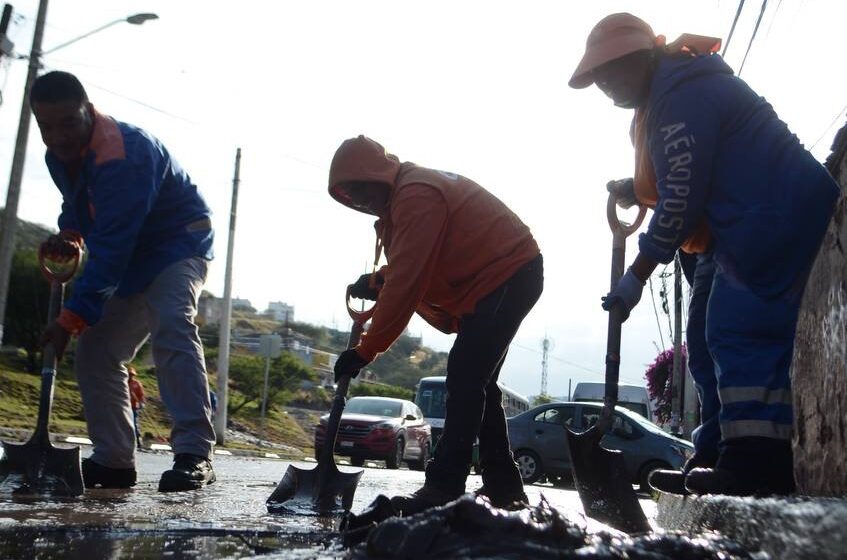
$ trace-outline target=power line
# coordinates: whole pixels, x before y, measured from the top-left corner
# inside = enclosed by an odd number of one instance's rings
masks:
[[[552,354],[548,354],[548,357],[571,366],[593,374],[603,376],[605,373],[576,363]],[[537,350],[514,342],[510,345],[537,354],[542,354]],[[623,381],[635,384],[641,383],[643,381],[621,376],[620,379]]]
[[[725,44],[721,53],[721,56],[724,57],[732,38],[738,21],[742,12],[745,0],[740,0],[732,25]]]
[[[823,132],[809,149],[809,151],[813,150],[816,146],[824,137],[831,129],[847,110],[847,104],[841,108],[830,123]]]
[[[654,290],[652,282],[652,275],[648,279],[651,296],[651,300],[653,309],[657,324],[661,345],[662,346],[661,351],[665,350],[665,343],[664,343],[662,331],[657,309]]]
[[[751,37],[749,43],[738,72],[738,76],[740,76],[743,70],[744,65],[753,43],[755,39],[766,9],[768,0],[763,0],[759,16],[758,17]]]

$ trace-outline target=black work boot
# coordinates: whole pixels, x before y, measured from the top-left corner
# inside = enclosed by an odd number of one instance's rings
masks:
[[[687,495],[690,493],[685,487],[686,478],[689,472],[696,468],[710,468],[715,466],[717,459],[717,455],[711,455],[707,457],[702,454],[696,454],[688,459],[685,464],[681,469],[664,469],[654,470],[648,477],[648,484],[655,490],[667,493],[682,495]]]
[[[483,484],[484,485],[473,492],[477,496],[482,496],[488,499],[492,506],[502,509],[513,511],[519,510],[528,507],[529,500],[523,488],[510,490],[493,487]]]
[[[158,488],[159,492],[172,492],[194,490],[201,488],[216,481],[216,477],[210,461],[204,457],[187,454],[176,454],[173,469],[163,472]]]
[[[94,487],[125,489],[136,485],[137,475],[135,468],[114,468],[103,466],[89,458],[84,458],[81,463],[84,486],[87,488],[96,488]]]
[[[686,478],[685,486],[687,490],[695,494],[718,494],[740,496],[749,496],[786,495],[795,492],[795,484],[793,474],[793,457],[790,441],[759,437],[746,437],[730,439],[725,443],[715,468],[694,468]]]
[[[404,516],[413,515],[434,507],[442,506],[460,497],[463,493],[453,493],[447,492],[433,485],[424,484],[424,486],[416,491],[409,495],[392,497],[390,500],[392,506],[400,514]]]

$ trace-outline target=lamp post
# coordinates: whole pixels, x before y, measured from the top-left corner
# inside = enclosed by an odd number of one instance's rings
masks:
[[[2,226],[0,230],[0,344],[3,339],[3,328],[14,247],[14,241],[17,224],[17,213],[31,118],[31,111],[29,105],[29,94],[41,65],[40,60],[42,55],[48,54],[118,23],[126,22],[135,25],[140,25],[149,20],[158,19],[157,14],[147,13],[139,13],[125,18],[112,21],[85,34],[45,51],[41,49],[47,10],[48,0],[40,0],[30,55],[28,68],[10,177]]]

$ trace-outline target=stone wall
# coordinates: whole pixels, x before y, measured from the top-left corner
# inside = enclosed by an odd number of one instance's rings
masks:
[[[842,195],[809,279],[799,320],[792,369],[795,414],[794,447],[795,474],[800,494],[819,496],[847,496],[847,196],[847,125],[837,134],[827,166],[842,188]]]

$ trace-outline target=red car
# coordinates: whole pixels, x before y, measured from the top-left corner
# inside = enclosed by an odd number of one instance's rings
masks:
[[[361,467],[366,459],[379,459],[385,461],[387,468],[397,469],[404,460],[412,470],[424,470],[431,451],[431,427],[425,420],[419,407],[410,401],[396,398],[360,396],[351,398],[347,403],[341,418],[334,454],[349,457],[352,465]],[[317,459],[323,446],[328,418],[328,414],[322,416],[315,432],[315,455]]]

